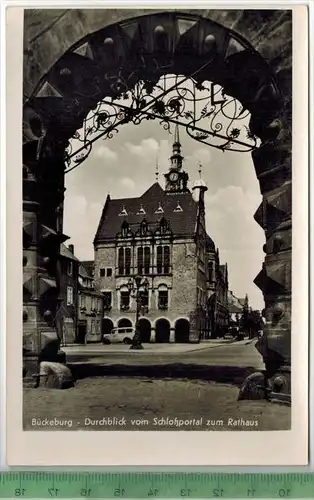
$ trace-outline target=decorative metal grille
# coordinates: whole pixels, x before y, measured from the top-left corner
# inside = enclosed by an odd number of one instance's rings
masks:
[[[176,123],[185,127],[188,135],[193,139],[224,151],[229,150],[241,152],[249,152],[258,146],[258,140],[250,131],[248,125],[250,114],[235,98],[225,95],[224,90],[221,86],[208,81],[200,83],[189,77],[174,75],[164,75],[156,85],[148,81],[141,81],[132,89],[128,89],[123,81],[118,79],[115,83],[116,97],[106,98],[100,101],[97,106],[87,117],[82,128],[76,132],[66,151],[67,173],[85,160],[91,152],[93,143],[99,139],[110,139],[118,132],[121,125],[129,123],[140,124],[145,120],[157,120],[167,131],[171,132],[171,125]]]

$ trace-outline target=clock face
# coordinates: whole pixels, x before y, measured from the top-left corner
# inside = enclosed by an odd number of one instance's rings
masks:
[[[170,181],[172,182],[176,182],[178,179],[178,173],[176,172],[171,172],[169,176]]]

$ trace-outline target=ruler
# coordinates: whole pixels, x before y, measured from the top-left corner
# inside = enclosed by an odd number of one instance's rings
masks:
[[[0,498],[50,498],[89,498],[93,499],[120,498],[179,498],[203,499],[222,498],[270,498],[299,499],[303,498],[314,499],[314,474],[308,473],[266,474],[212,473],[124,472],[109,473],[83,472],[1,472],[0,477]]]

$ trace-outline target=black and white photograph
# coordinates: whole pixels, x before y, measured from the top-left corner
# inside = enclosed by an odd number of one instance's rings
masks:
[[[230,430],[286,430],[290,428],[291,226],[291,93],[292,21],[291,10],[250,11],[156,12],[142,14],[121,10],[79,11],[25,10],[23,170],[23,344],[24,428],[28,430]]]
[[[292,350],[292,320],[295,296],[292,275],[294,209],[300,214],[294,188],[299,181],[292,168],[299,144],[293,140],[295,116],[293,90],[295,13],[289,8],[222,8],[204,9],[172,8],[23,8],[23,70],[21,215],[22,231],[22,310],[14,313],[21,316],[21,347],[22,430],[41,435],[70,431],[95,431],[95,439],[105,433],[118,436],[122,430],[166,437],[184,430],[190,435],[247,435],[291,430],[294,402],[293,375],[298,349]],[[298,171],[304,173],[305,155]]]

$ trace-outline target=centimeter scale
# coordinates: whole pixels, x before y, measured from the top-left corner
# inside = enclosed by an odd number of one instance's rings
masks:
[[[117,498],[184,498],[188,497],[192,499],[227,498],[305,498],[314,499],[314,474],[308,473],[269,474],[261,473],[250,474],[230,473],[212,473],[122,472],[111,473],[83,472],[10,472],[0,472],[0,498],[15,498],[19,497],[32,498],[92,498],[96,499]]]

